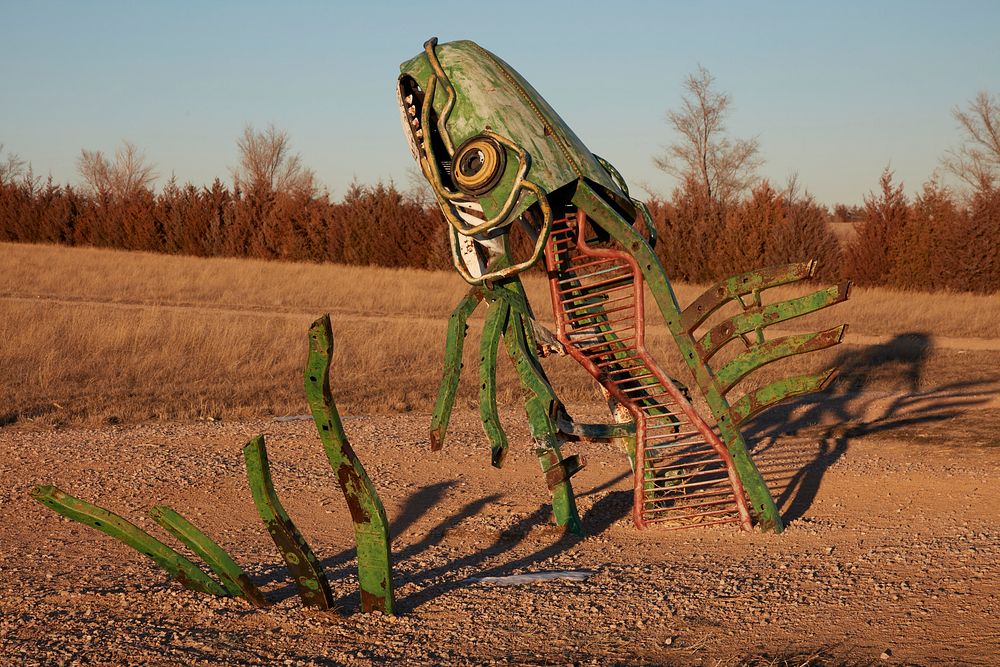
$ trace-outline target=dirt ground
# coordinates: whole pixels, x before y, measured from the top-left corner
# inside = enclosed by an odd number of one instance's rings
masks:
[[[632,527],[627,459],[608,444],[572,444],[589,462],[574,479],[588,538],[566,537],[549,524],[548,497],[519,411],[504,412],[513,448],[503,470],[492,470],[476,413],[456,412],[444,451],[430,452],[425,442],[429,415],[345,416],[345,428],[382,496],[392,527],[398,617],[360,614],[349,517],[310,421],[205,422],[53,429],[17,424],[0,430],[0,659],[3,664],[428,664],[459,663],[544,664],[997,664],[1000,659],[1000,435],[996,387],[979,385],[930,397],[829,395],[778,412],[748,429],[760,462],[774,456],[793,463],[796,474],[778,499],[789,526],[782,535],[738,532],[733,526],[670,531]],[[27,493],[37,483],[48,483],[113,510],[165,539],[145,512],[165,501],[222,543],[276,604],[267,610],[185,591],[146,559],[102,534],[61,518],[32,501]],[[287,510],[323,561],[342,614],[305,611],[257,515],[246,482],[239,448],[256,433],[267,433],[276,488]],[[589,578],[509,586],[471,581],[475,577],[559,570],[584,571]]]

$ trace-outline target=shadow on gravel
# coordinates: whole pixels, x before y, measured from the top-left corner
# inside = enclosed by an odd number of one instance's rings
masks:
[[[476,552],[453,559],[444,564],[404,577],[407,583],[426,584],[423,589],[398,600],[398,606],[401,613],[408,613],[428,601],[455,589],[471,585],[466,577],[455,578],[454,572],[466,568],[473,568],[477,577],[510,575],[559,554],[586,539],[558,529],[549,524],[551,509],[549,505],[545,505],[502,530],[491,545]],[[582,521],[588,536],[600,535],[616,522],[631,514],[631,492],[611,492],[599,500],[581,516]],[[558,540],[513,560],[490,567],[484,567],[490,560],[512,552],[527,539],[533,530],[560,531]],[[440,525],[430,533],[439,534],[444,531]],[[494,499],[488,498],[475,504],[482,506]],[[407,556],[407,549],[399,554],[399,562]],[[439,578],[447,579],[435,585],[429,585]],[[444,524],[458,522],[449,518]],[[414,549],[417,555],[422,549]]]
[[[752,422],[746,432],[747,441],[765,479],[769,479],[769,469],[784,475],[775,499],[787,523],[802,517],[814,500],[825,471],[844,455],[852,440],[872,434],[955,418],[970,408],[989,402],[1000,390],[997,376],[944,384],[921,392],[920,385],[932,347],[930,335],[920,332],[899,334],[888,342],[842,352],[832,363],[839,368],[838,376],[826,391],[800,398],[770,409]],[[811,451],[804,451],[800,443],[781,442],[782,437],[799,435],[808,436]],[[776,466],[768,466],[772,458]]]

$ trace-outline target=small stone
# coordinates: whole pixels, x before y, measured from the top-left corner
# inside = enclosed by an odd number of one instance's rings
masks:
[[[887,648],[881,653],[880,658],[882,660],[887,660],[891,658],[893,654],[891,649]]]

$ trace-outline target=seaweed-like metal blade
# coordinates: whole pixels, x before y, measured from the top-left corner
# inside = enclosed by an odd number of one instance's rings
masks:
[[[502,466],[508,447],[507,437],[502,427],[497,409],[496,394],[496,371],[498,350],[500,339],[507,327],[510,311],[510,307],[505,299],[495,299],[491,304],[483,330],[480,346],[480,365],[479,369],[480,381],[479,404],[484,430],[490,441],[492,465],[498,468]]]
[[[458,304],[449,318],[443,373],[438,395],[435,404],[431,422],[430,438],[432,450],[440,450],[443,445],[458,388],[462,366],[462,358],[468,318],[474,311],[482,299],[482,294],[478,288],[473,288]]]
[[[243,449],[249,484],[259,514],[293,576],[300,597],[306,606],[327,610],[333,609],[333,600],[328,581],[317,558],[282,506],[273,487],[267,455],[264,435],[259,435],[252,439]]]
[[[254,606],[264,608],[270,604],[241,568],[235,562],[225,550],[184,517],[166,505],[157,505],[150,509],[150,515],[157,523],[201,558],[218,577],[230,595],[243,597]]]
[[[188,589],[217,596],[229,596],[229,592],[212,579],[194,563],[119,515],[68,494],[52,485],[34,487],[31,494],[34,499],[59,514],[82,524],[96,529],[114,538],[150,558]]]
[[[325,452],[345,497],[354,526],[357,551],[362,610],[368,612],[377,610],[387,614],[394,614],[390,541],[384,508],[374,486],[346,437],[329,384],[329,371],[333,349],[333,337],[329,314],[312,323],[309,335],[309,353],[305,374],[305,389],[311,409]]]

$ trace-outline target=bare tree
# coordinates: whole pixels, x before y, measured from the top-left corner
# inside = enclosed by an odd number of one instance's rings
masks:
[[[131,142],[123,141],[120,147],[116,150],[114,160],[110,160],[100,151],[81,150],[81,154],[77,160],[78,170],[88,190],[93,194],[99,196],[110,196],[118,198],[128,198],[143,190],[149,190],[157,177],[152,164],[148,163],[145,156]]]
[[[13,153],[7,152],[6,157],[0,160],[0,185],[13,183],[16,179],[24,173],[25,162],[17,155]],[[4,155],[4,144],[0,143],[0,156]]]
[[[316,181],[314,172],[302,165],[300,155],[291,153],[290,141],[286,132],[279,130],[271,123],[265,131],[257,131],[248,123],[237,143],[240,156],[238,167],[233,170],[234,183],[238,187],[257,192],[278,192],[312,194],[316,191]]]
[[[957,149],[949,152],[944,161],[945,167],[968,184],[976,191],[992,191],[1000,178],[1000,100],[984,91],[980,91],[964,110],[955,106],[952,113],[963,135],[963,144]]]
[[[743,140],[732,139],[726,136],[725,119],[730,107],[730,97],[713,89],[714,78],[707,69],[699,65],[697,71],[686,78],[684,86],[687,92],[682,98],[681,109],[667,112],[668,123],[680,136],[678,140],[668,146],[664,155],[653,159],[657,167],[683,181],[689,180],[698,184],[708,198],[727,205],[757,181],[756,170],[762,162],[759,156],[759,145],[757,139]]]

